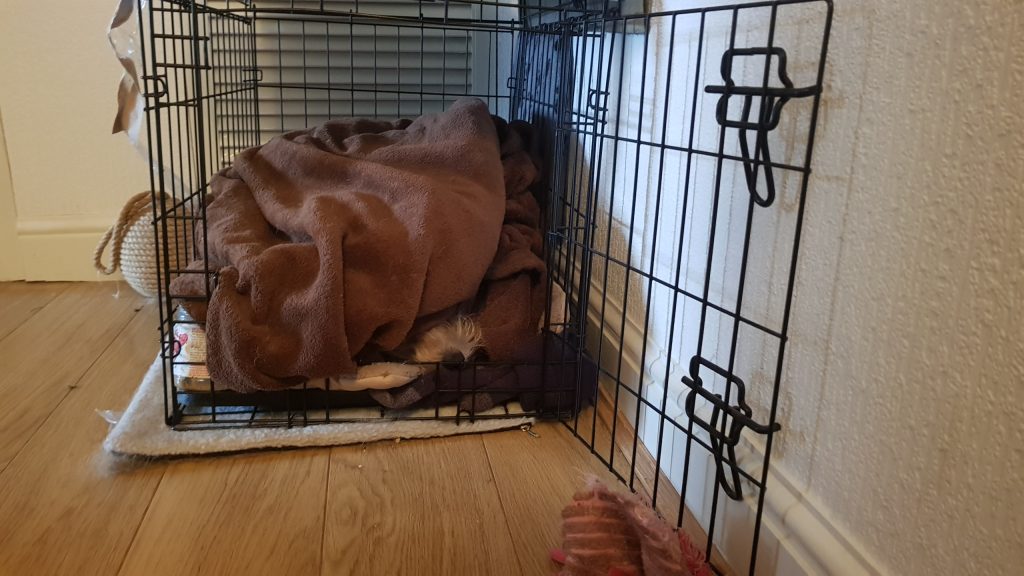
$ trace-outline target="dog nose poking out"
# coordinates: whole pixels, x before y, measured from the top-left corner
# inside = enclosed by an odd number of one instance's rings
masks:
[[[442,363],[447,364],[460,364],[465,363],[466,359],[465,355],[460,351],[449,351],[444,355],[442,359]]]

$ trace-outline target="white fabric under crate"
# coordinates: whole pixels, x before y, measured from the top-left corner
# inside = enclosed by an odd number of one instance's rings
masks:
[[[345,391],[381,390],[396,388],[408,384],[423,374],[425,368],[420,365],[384,362],[361,366],[354,377],[336,377],[330,379],[330,390]],[[210,393],[210,386],[193,380],[184,379],[176,386],[179,390],[192,393]],[[307,388],[326,389],[327,386],[323,379],[310,380],[306,385]],[[227,391],[228,388],[218,383],[214,383],[214,391]]]
[[[474,421],[462,420],[458,423],[450,420],[398,420],[382,419],[367,421],[320,424],[287,428],[263,428],[247,427],[240,421],[238,427],[197,430],[177,431],[164,424],[164,400],[160,374],[162,363],[158,357],[149,368],[129,406],[111,430],[103,444],[105,451],[124,456],[151,457],[181,456],[263,449],[342,445],[397,439],[438,437],[513,429],[533,422],[533,418],[517,416],[486,418],[478,418]],[[368,409],[353,409],[349,412],[332,410],[332,418],[344,418],[346,413],[356,416],[365,414]],[[403,413],[407,416],[434,417],[433,408]],[[507,412],[499,406],[478,416],[500,416]],[[519,407],[511,404],[508,409],[514,413]],[[454,413],[454,408],[447,408],[442,414]],[[248,411],[238,415],[248,420]]]

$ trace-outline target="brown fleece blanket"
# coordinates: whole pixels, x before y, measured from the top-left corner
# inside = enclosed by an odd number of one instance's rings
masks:
[[[207,211],[209,268],[220,273],[208,307],[189,306],[193,316],[206,321],[209,371],[214,379],[238,391],[273,390],[293,386],[305,380],[354,373],[361,352],[396,349],[423,324],[437,321],[476,304],[489,351],[494,345],[494,357],[510,359],[527,338],[522,327],[532,323],[530,334],[536,334],[536,294],[544,268],[539,256],[536,201],[509,202],[510,209],[531,213],[525,217],[506,218],[506,200],[518,198],[536,178],[537,170],[525,152],[518,132],[491,118],[483,101],[462,98],[446,112],[408,121],[332,121],[308,130],[289,133],[238,154],[232,166],[213,178]],[[203,296],[203,276],[185,273],[171,283],[174,295]],[[201,260],[189,267],[203,269]]]
[[[481,285],[476,308],[476,317],[484,336],[488,357],[493,363],[458,368],[436,367],[409,384],[397,388],[369,390],[367,394],[384,407],[396,409],[457,403],[460,409],[472,415],[517,398],[526,411],[538,410],[562,413],[574,411],[592,400],[596,391],[597,367],[586,358],[577,358],[575,344],[551,333],[542,338],[537,331],[546,303],[546,268],[542,258],[541,213],[535,193],[529,186],[537,180],[537,170],[542,161],[537,158],[538,142],[531,125],[513,121],[506,130],[499,124],[506,189],[506,208],[498,251]]]

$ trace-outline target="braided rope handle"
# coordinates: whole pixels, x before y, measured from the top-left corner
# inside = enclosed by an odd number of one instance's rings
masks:
[[[130,198],[122,209],[116,223],[107,230],[98,245],[94,253],[93,262],[96,270],[107,275],[113,274],[120,266],[123,241],[131,225],[147,214],[151,209],[152,193],[148,191],[134,195]],[[111,254],[112,258],[110,266],[104,265],[102,261],[103,253],[112,240]]]

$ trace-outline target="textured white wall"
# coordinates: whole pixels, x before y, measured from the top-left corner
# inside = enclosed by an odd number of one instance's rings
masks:
[[[821,136],[817,146],[787,373],[790,390],[783,405],[788,425],[776,461],[882,565],[897,574],[1017,574],[1024,562],[1024,332],[1024,198],[1024,3],[1014,1],[838,0]]]
[[[130,195],[148,189],[149,181],[145,163],[122,135],[110,135],[120,68],[105,35],[115,4],[114,0],[92,0],[60,3],[25,0],[4,0],[0,5],[0,98],[17,213],[18,246],[25,274],[31,278],[62,279],[96,279],[91,267],[91,253],[102,231],[115,219],[121,206]]]

